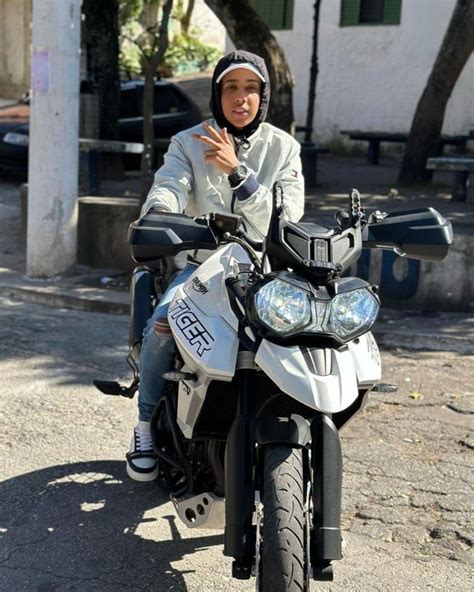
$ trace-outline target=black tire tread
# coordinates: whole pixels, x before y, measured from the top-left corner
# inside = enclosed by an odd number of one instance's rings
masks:
[[[268,446],[264,452],[264,466],[262,502],[264,507],[264,514],[262,534],[261,567],[261,592],[303,592],[305,588],[304,555],[304,506],[302,450],[281,446]]]

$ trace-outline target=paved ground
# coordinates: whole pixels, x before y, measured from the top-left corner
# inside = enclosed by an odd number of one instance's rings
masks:
[[[131,482],[125,476],[123,459],[135,417],[134,402],[103,397],[90,386],[93,379],[129,378],[126,363],[127,317],[65,309],[62,305],[126,312],[127,293],[102,289],[100,281],[109,271],[73,270],[77,273],[50,281],[27,281],[24,275],[25,252],[19,222],[18,181],[0,181],[0,280],[11,287],[0,294],[0,370],[4,385],[0,401],[0,533],[3,539],[0,554],[0,590],[45,592],[76,590],[82,592],[128,590],[158,591],[251,590],[253,583],[230,580],[230,561],[222,556],[222,534],[215,531],[190,531],[179,525],[164,493],[152,484],[142,485]],[[384,380],[400,384],[398,395],[373,395],[370,406],[343,431],[343,444],[345,457],[343,515],[346,544],[344,560],[336,566],[336,582],[312,588],[337,592],[435,590],[440,592],[469,590],[472,540],[472,447],[474,319],[462,314],[384,311],[377,329],[378,342],[383,344]],[[359,160],[321,160],[319,190],[309,198],[309,216],[332,216],[348,188],[358,186],[371,204],[386,209],[422,201],[423,193],[400,196],[389,190],[396,177],[396,164],[385,159],[376,171]],[[473,203],[461,204],[453,210],[446,185],[436,185],[429,194],[430,203],[449,214],[468,233],[473,226]]]
[[[222,555],[222,536],[218,531],[188,531],[177,521],[165,495],[154,484],[136,484],[125,477],[123,457],[135,417],[134,402],[107,398],[94,391],[92,379],[129,378],[125,362],[127,317],[54,308],[0,298],[0,372],[4,384],[0,401],[2,461],[0,465],[0,531],[3,539],[0,563],[0,589],[19,592],[144,590],[153,591],[252,590],[252,583],[231,581],[229,560]],[[444,352],[413,352],[396,349],[383,351],[384,379],[400,384],[399,394],[373,396],[371,405],[343,431],[344,467],[343,521],[346,543],[344,560],[336,565],[336,582],[311,588],[339,592],[388,590],[404,592],[417,590],[460,591],[469,590],[472,492],[472,372],[473,356]]]

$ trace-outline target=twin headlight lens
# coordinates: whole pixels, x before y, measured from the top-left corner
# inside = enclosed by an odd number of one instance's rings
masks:
[[[301,328],[309,324],[311,320],[311,303],[307,292],[299,289],[288,283],[275,279],[262,287],[256,294],[255,301],[256,311],[261,321],[267,326],[276,332],[285,333],[292,332]]]
[[[369,330],[375,321],[379,310],[379,303],[375,297],[368,288],[360,288],[339,294],[329,301],[320,301],[310,297],[309,293],[289,283],[276,279],[261,287],[255,295],[255,310],[260,321],[271,330],[284,336],[300,331],[333,334],[343,341],[347,341]]]

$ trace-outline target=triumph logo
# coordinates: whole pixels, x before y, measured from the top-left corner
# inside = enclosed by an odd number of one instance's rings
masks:
[[[198,355],[202,357],[203,353],[212,349],[214,339],[182,299],[178,299],[175,303],[169,310],[169,316],[175,321],[176,325],[190,345],[194,347]]]
[[[192,280],[193,289],[198,292],[199,292],[204,295],[204,294],[208,293],[208,289],[201,281],[196,275]]]

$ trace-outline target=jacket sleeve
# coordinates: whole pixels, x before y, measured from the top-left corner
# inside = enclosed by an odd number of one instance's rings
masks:
[[[192,192],[193,178],[192,168],[189,160],[184,151],[181,143],[179,137],[175,136],[171,139],[169,148],[167,152],[164,156],[164,163],[156,172],[154,178],[154,182],[149,192],[141,211],[142,216],[153,207],[157,207],[166,211],[173,212],[182,212],[185,208],[188,202],[190,190]]]
[[[266,236],[273,205],[273,188],[260,185],[252,173],[241,185],[233,190],[239,202],[240,210],[249,224],[262,238]],[[285,216],[289,221],[298,222],[304,214],[304,180],[302,174],[302,168],[300,156],[300,145],[296,140],[292,140],[291,146],[287,158],[278,172],[275,180],[282,184]]]

